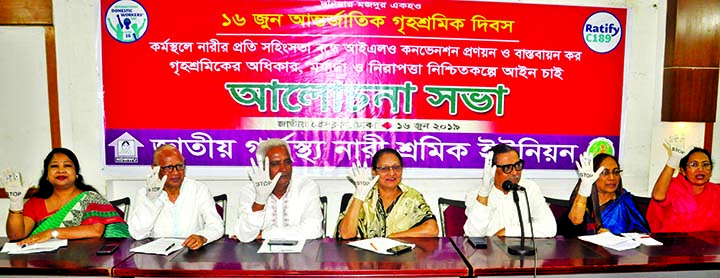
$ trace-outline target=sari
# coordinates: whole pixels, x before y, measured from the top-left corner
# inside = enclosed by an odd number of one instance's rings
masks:
[[[571,195],[570,201],[571,207],[563,214],[558,222],[558,234],[568,237],[596,234],[600,229],[605,228],[614,234],[618,234],[635,231],[648,234],[651,232],[650,225],[633,200],[633,195],[623,188],[621,180],[615,192],[616,198],[601,205],[599,203],[597,187],[594,183],[591,194],[588,199],[582,224],[574,225],[568,217],[577,196],[580,184],[579,180]]]
[[[130,237],[127,224],[110,203],[98,193],[93,191],[84,191],[59,209],[54,213],[37,222],[30,236],[49,230],[68,227],[74,227],[82,225],[90,225],[98,223],[106,225],[102,237],[110,238],[125,238]]]
[[[358,229],[357,238],[363,238],[386,237],[394,233],[405,231],[418,226],[428,220],[436,219],[422,195],[416,190],[401,183],[399,187],[402,192],[388,207],[387,212],[385,209],[379,194],[377,183],[373,188],[360,209],[358,220]],[[340,214],[336,227],[335,237],[340,239],[338,226],[343,219],[346,212]]]

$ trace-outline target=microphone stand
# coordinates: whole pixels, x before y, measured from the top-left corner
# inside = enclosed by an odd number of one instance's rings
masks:
[[[524,226],[523,222],[520,208],[519,203],[518,188],[513,186],[512,191],[513,195],[513,199],[516,205],[517,210],[520,223],[521,235],[521,241],[519,246],[516,245],[512,246],[508,246],[508,252],[509,254],[525,256],[526,255],[535,255],[535,247],[525,246],[525,241]]]

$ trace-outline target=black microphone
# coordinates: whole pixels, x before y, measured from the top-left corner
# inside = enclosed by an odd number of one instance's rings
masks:
[[[502,189],[505,191],[523,191],[526,189],[518,184],[516,184],[509,180],[506,180],[502,185]]]

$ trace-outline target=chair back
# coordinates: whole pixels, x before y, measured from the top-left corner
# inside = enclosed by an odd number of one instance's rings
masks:
[[[225,231],[226,225],[226,214],[227,198],[227,194],[221,194],[213,197],[213,199],[215,203],[215,207],[217,212],[220,216],[223,221],[223,228]]]
[[[465,212],[466,207],[463,201],[440,198],[438,200],[438,205],[440,212],[440,216],[441,236],[464,236],[464,229],[463,227],[467,219]]]
[[[115,200],[111,200],[110,203],[121,217],[125,220],[127,220],[127,213],[130,206],[130,199],[129,197],[125,197],[120,199]]]
[[[353,195],[353,193],[344,193],[341,200],[340,211],[340,213],[343,213],[347,208]]]
[[[647,217],[647,211],[652,198],[648,197],[644,197],[634,196],[634,200],[638,207],[643,217]]]
[[[545,196],[545,200],[551,210],[554,217],[555,217],[556,223],[559,223],[560,219],[565,212],[570,208],[572,204],[569,200],[565,200],[546,197]]]
[[[326,232],[327,222],[327,197],[325,196],[320,196],[319,199],[320,199],[321,207],[322,215],[323,213],[322,228],[323,233],[322,237],[325,238],[326,236],[327,230]]]

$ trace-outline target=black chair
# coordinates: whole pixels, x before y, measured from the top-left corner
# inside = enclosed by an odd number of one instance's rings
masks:
[[[340,211],[340,213],[344,213],[347,208],[353,195],[353,193],[344,193],[341,200]]]
[[[568,200],[557,199],[553,198],[545,197],[545,201],[549,206],[555,218],[557,224],[558,222],[559,224],[560,219],[565,212],[572,206],[572,203]]]
[[[110,203],[124,220],[127,220],[127,215],[129,212],[130,202],[130,198],[128,197],[110,201]]]
[[[464,230],[463,226],[467,219],[465,212],[466,207],[464,202],[462,201],[443,198],[439,198],[438,201],[441,231],[441,236],[464,236]]]
[[[642,215],[642,216],[646,217],[648,208],[652,198],[648,197],[644,197],[634,196],[634,200],[638,207]]]
[[[326,236],[327,216],[327,197],[325,196],[320,196],[321,209],[323,214],[322,227],[323,234],[322,237],[325,238]]]
[[[221,194],[213,197],[215,203],[215,207],[217,212],[220,216],[223,221],[223,228],[225,231],[226,225],[226,208],[225,210],[227,203],[227,194]]]

